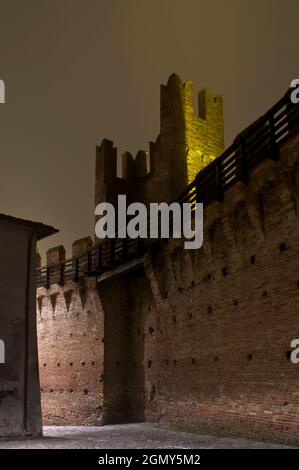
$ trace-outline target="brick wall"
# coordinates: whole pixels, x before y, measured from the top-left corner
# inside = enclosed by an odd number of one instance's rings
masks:
[[[298,142],[298,138],[283,149],[279,163],[265,162],[252,175],[248,186],[241,184],[231,189],[223,203],[210,205],[205,211],[204,245],[200,250],[186,251],[179,242],[170,241],[158,255],[147,256],[146,269],[154,299],[146,322],[156,331],[151,335],[145,329],[145,387],[147,391],[146,419],[198,431],[294,443],[298,443],[299,409],[299,368],[290,362],[288,353],[291,339],[299,337],[298,303],[299,299],[298,273],[299,269],[298,247],[299,243],[298,216]]]
[[[298,306],[299,294],[298,222],[299,182],[298,137],[283,148],[279,162],[264,161],[252,174],[248,185],[240,183],[229,190],[223,203],[214,203],[205,208],[204,243],[200,250],[186,250],[178,239],[153,247],[146,256],[143,267],[97,282],[91,278],[86,285],[51,286],[50,291],[38,289],[38,329],[43,412],[46,423],[85,424],[122,422],[143,420],[156,421],[180,428],[226,435],[243,436],[298,444],[299,408],[299,368],[290,362],[288,353],[291,340],[299,336]]]
[[[103,395],[103,381],[104,331],[103,314],[94,282],[90,279],[87,284],[78,285],[68,282],[63,288],[56,285],[52,286],[49,291],[39,288],[37,292],[37,320],[41,393],[44,424],[100,424],[102,417]]]

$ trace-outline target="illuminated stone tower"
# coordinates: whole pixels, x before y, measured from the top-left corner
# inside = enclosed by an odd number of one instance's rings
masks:
[[[118,194],[126,194],[129,201],[154,202],[164,201],[169,202],[176,200],[195,177],[198,172],[224,151],[223,124],[223,109],[221,96],[214,97],[208,89],[202,89],[198,95],[198,115],[194,113],[193,98],[193,83],[189,81],[183,84],[178,75],[172,73],[166,85],[161,85],[160,116],[160,133],[155,142],[150,142],[149,152],[139,151],[135,158],[126,151],[122,156],[123,178],[118,177],[116,168],[117,158],[117,150],[113,142],[103,139],[101,146],[97,147],[96,166],[96,180],[95,203],[104,202],[116,202]]]
[[[222,96],[214,96],[209,89],[203,88],[198,94],[198,116],[194,114],[193,103],[193,83],[189,81],[184,85],[185,97],[184,110],[185,114],[186,130],[187,156],[188,180],[189,184],[193,180],[198,172],[209,163],[223,152],[224,148],[223,110],[223,101]]]
[[[198,116],[194,111],[193,83],[190,80],[183,84],[178,75],[173,74],[168,81],[166,86],[161,85],[161,140],[167,140],[165,142],[174,153],[172,160],[172,165],[177,166],[186,167],[188,183],[192,181],[200,170],[223,152],[224,148],[223,117],[223,107],[222,96],[214,96],[208,88],[203,88],[198,94]]]

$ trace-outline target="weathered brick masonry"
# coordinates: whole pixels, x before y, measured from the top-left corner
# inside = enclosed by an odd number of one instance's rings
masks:
[[[283,149],[280,163],[266,162],[255,171],[247,187],[241,184],[232,189],[222,204],[215,203],[206,208],[204,246],[198,251],[185,251],[180,243],[170,242],[155,258],[147,256],[146,270],[153,294],[153,301],[149,308],[145,332],[145,384],[148,395],[154,389],[153,400],[146,404],[146,418],[206,432],[248,436],[256,438],[298,443],[299,413],[299,380],[298,367],[290,362],[288,352],[291,339],[299,336],[298,307],[299,290],[298,275],[299,268],[298,249],[299,240],[298,219],[298,186],[294,187],[295,175],[298,183],[298,137]],[[150,328],[154,329],[154,334],[149,334]]]
[[[299,188],[299,137],[295,136],[281,147],[280,158],[277,162],[266,160],[252,171],[248,185],[240,182],[226,191],[224,201],[211,203],[204,210],[204,244],[199,250],[185,250],[181,241],[173,240],[151,247],[145,256],[129,269],[86,280],[83,284],[68,283],[64,286],[51,285],[49,290],[40,288],[37,293],[40,366],[44,422],[58,424],[94,424],[130,421],[157,421],[178,427],[219,434],[244,436],[298,444],[299,414],[299,368],[289,361],[289,346],[292,339],[299,336],[298,302],[299,298],[298,218]],[[115,198],[112,188],[111,162],[116,156],[112,143],[105,141],[97,153],[98,176],[96,186],[96,202]],[[171,140],[174,123],[171,119],[172,111],[166,117],[161,114],[161,135],[156,142],[168,142],[173,150],[172,158],[178,158],[181,166],[188,155],[182,152],[183,141]],[[153,189],[161,180],[158,157],[163,158],[163,152],[154,157],[154,171],[143,175],[141,191],[144,200],[150,201]],[[162,174],[167,183],[157,190],[168,200],[172,198],[178,174],[166,173],[171,160],[161,161]],[[65,255],[59,247],[49,253],[48,263],[58,261]],[[75,244],[77,256],[84,247],[92,245],[89,238]],[[181,93],[183,85],[174,77],[170,86]],[[98,167],[106,161],[101,172]]]
[[[44,422],[56,424],[72,423],[97,424],[101,423],[103,386],[102,380],[103,366],[103,314],[94,283],[91,279],[86,284],[78,285],[69,283],[63,288],[57,285],[53,285],[48,292],[39,288],[38,299],[38,318],[39,354],[41,391]]]

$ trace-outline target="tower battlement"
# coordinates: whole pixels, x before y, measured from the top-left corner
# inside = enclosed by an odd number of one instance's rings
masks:
[[[198,115],[194,113],[193,96],[193,83],[189,81],[183,83],[178,75],[172,73],[166,85],[160,85],[160,133],[155,142],[149,142],[149,152],[142,150],[138,152],[135,158],[127,151],[122,156],[122,179],[117,174],[117,150],[112,141],[105,139],[96,149],[96,177],[95,204],[102,202],[116,203],[118,194],[126,194],[129,201],[141,201],[145,203],[162,201],[169,202],[178,198],[199,171],[222,152],[224,147],[223,128],[223,105],[221,96],[214,96],[206,87],[198,93]]]

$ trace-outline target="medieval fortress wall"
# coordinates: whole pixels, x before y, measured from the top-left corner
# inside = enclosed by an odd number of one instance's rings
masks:
[[[248,184],[238,182],[226,192],[224,200],[207,205],[204,210],[204,244],[199,250],[185,250],[181,240],[171,240],[150,247],[143,258],[132,267],[60,286],[56,284],[37,290],[37,307],[42,404],[45,424],[100,424],[144,420],[165,423],[182,428],[227,435],[247,436],[259,439],[298,443],[297,431],[299,423],[299,384],[298,367],[289,361],[290,341],[299,335],[298,311],[299,289],[298,225],[299,181],[299,137],[295,135],[281,147],[279,161],[265,160],[252,171]],[[104,201],[115,202],[118,193],[127,194],[129,200],[154,201],[171,201],[186,187],[197,166],[198,170],[221,152],[223,147],[222,101],[205,90],[199,96],[199,118],[191,111],[192,87],[190,82],[184,85],[173,75],[166,86],[161,88],[161,132],[156,142],[150,145],[150,155],[140,151],[135,161],[128,153],[123,156],[124,179],[116,177],[116,151],[112,142],[105,140],[97,150],[96,203]],[[63,247],[56,247],[48,252],[48,264],[57,263],[65,257]],[[88,237],[74,244],[74,257],[91,248],[92,240]]]
[[[289,359],[290,341],[299,335],[298,316],[298,244],[299,240],[298,219],[298,190],[291,175],[298,177],[298,138],[283,149],[280,163],[267,162],[259,167],[252,177],[248,186],[234,187],[222,203],[211,204],[205,211],[205,233],[203,247],[199,250],[185,251],[180,243],[172,241],[155,257],[148,255],[146,263],[146,273],[154,299],[147,317],[145,332],[147,339],[145,347],[147,357],[145,378],[146,390],[155,390],[154,398],[146,406],[146,418],[201,431],[298,443],[299,406],[298,391],[299,381],[297,368]],[[149,328],[154,328],[155,334],[149,335]],[[149,359],[152,367],[147,366]]]

